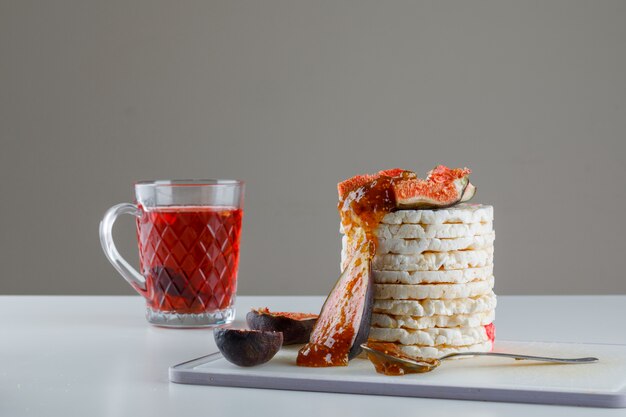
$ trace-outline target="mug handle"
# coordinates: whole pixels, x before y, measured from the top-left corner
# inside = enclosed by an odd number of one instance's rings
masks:
[[[112,232],[113,225],[115,221],[120,214],[130,214],[138,218],[141,213],[137,205],[129,203],[121,203],[110,208],[105,214],[100,224],[99,231],[100,241],[104,252],[107,258],[113,266],[122,276],[136,291],[145,296],[146,288],[146,279],[126,261],[119,253],[113,241]]]

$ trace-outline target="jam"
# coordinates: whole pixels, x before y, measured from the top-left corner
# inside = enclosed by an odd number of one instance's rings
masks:
[[[342,227],[348,241],[347,250],[348,257],[352,257],[354,249],[366,242],[370,242],[373,257],[378,242],[375,233],[376,229],[386,214],[396,209],[396,202],[392,186],[396,182],[415,177],[415,173],[408,171],[402,171],[395,176],[379,176],[368,182],[356,188],[340,198],[338,206]]]
[[[373,176],[340,197],[338,208],[343,229],[348,239],[348,262],[337,285],[328,297],[317,322],[311,334],[310,342],[299,351],[296,363],[300,366],[318,367],[333,366],[346,366],[351,352],[360,348],[353,346],[361,325],[364,312],[364,302],[368,288],[367,282],[370,272],[370,262],[376,251],[377,240],[374,232],[384,216],[396,208],[396,203],[392,187],[395,181],[415,177],[415,174],[408,171],[396,170],[395,176],[379,175]],[[324,314],[326,310],[333,314]]]
[[[373,363],[377,372],[383,374],[391,376],[398,376],[413,373],[423,373],[428,372],[438,365],[439,361],[436,359],[419,359],[419,362],[423,362],[424,366],[420,366],[416,363],[409,366],[401,362],[394,361],[373,353],[367,352],[368,359]],[[402,359],[407,359],[413,361],[417,360],[403,353],[395,343],[369,341],[368,345],[371,349]]]
[[[351,191],[344,197],[340,199],[338,206],[342,224],[346,235],[350,236],[351,232],[356,228],[362,228],[367,238],[373,240],[373,234],[378,225],[385,215],[396,208],[396,202],[393,191],[392,186],[395,182],[415,177],[415,174],[409,171],[404,171],[400,175],[393,177],[381,176]]]

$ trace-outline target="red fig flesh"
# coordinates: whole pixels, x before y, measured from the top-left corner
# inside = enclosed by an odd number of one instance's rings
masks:
[[[358,175],[342,182],[338,183],[338,190],[339,198],[342,199],[346,197],[348,193],[355,190],[364,185],[382,177],[393,178],[400,178],[409,179],[418,177],[414,172],[399,168],[395,168],[391,169],[379,171],[377,174],[370,174]]]
[[[370,182],[377,178],[377,175],[372,175],[366,174],[364,175],[359,175],[338,183],[338,193],[340,198],[344,198],[348,193]]]
[[[415,209],[438,208],[448,207],[456,204],[460,202],[469,183],[469,174],[472,172],[466,168],[462,168],[451,169],[441,165],[431,171],[426,180],[417,179],[409,179],[396,182],[393,185],[393,190],[396,202],[396,207],[404,209]]]

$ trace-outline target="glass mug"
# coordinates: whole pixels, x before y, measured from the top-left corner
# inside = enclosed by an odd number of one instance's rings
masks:
[[[244,182],[235,180],[165,180],[161,181],[142,181],[135,184],[136,204],[124,203],[113,206],[107,211],[100,224],[100,239],[105,255],[115,268],[147,302],[147,321],[156,325],[170,327],[203,327],[220,325],[232,322],[235,313],[234,306],[237,283],[241,227],[243,215]],[[119,214],[130,214],[136,217],[140,272],[136,271],[119,253],[114,244],[112,236],[112,227]]]

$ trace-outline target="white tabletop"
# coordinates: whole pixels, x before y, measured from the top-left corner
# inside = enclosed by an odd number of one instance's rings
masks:
[[[180,385],[168,383],[168,366],[216,351],[211,330],[176,330],[151,327],[143,318],[143,301],[138,297],[72,297],[2,296],[0,302],[0,416],[169,416],[207,415],[214,416],[335,416],[356,415],[360,417],[394,415],[440,416],[455,413],[465,416],[564,416],[597,415],[626,416],[626,409],[603,409],[389,397]],[[626,329],[621,318],[626,316],[626,295],[620,296],[500,296],[497,311],[497,339],[508,340],[615,343],[626,344]],[[318,312],[324,297],[238,297],[236,325],[243,325],[243,318],[250,307],[268,306],[272,309]]]

